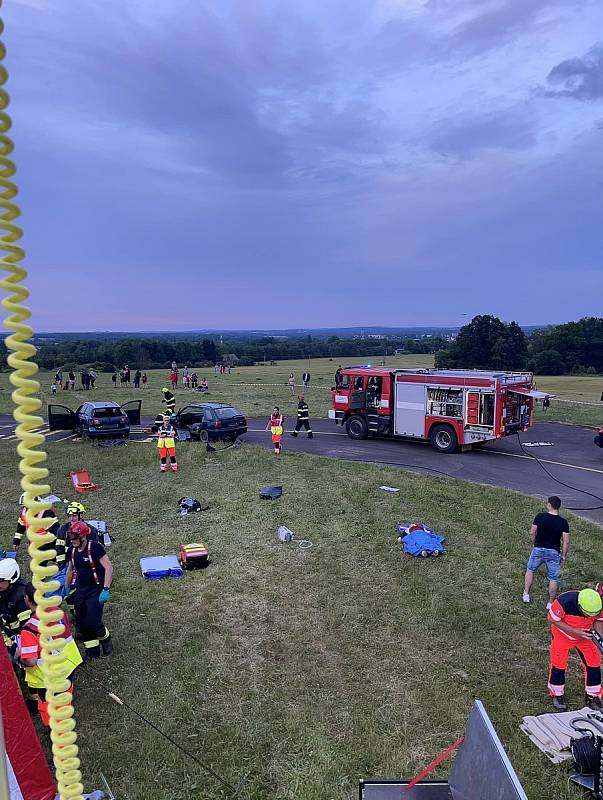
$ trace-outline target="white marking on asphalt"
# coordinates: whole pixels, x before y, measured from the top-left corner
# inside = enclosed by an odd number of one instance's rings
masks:
[[[550,460],[539,458],[538,460],[543,463],[560,466],[573,469],[592,472],[598,474],[603,474],[603,470],[594,468],[587,467]],[[528,455],[510,453],[498,450],[488,450],[487,452],[499,455],[525,459],[532,461],[536,461],[536,459]]]
[[[72,433],[70,435],[64,436],[60,438],[49,440],[50,441],[54,443],[55,443],[75,438],[78,434]]]

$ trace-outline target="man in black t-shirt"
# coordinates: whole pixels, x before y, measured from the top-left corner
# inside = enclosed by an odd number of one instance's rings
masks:
[[[530,603],[530,593],[535,573],[542,564],[546,564],[549,583],[549,599],[547,610],[556,598],[561,565],[566,560],[569,548],[569,526],[567,520],[559,515],[561,500],[556,496],[550,496],[547,502],[547,512],[537,514],[530,529],[530,535],[533,545],[525,575],[523,598],[524,603]]]

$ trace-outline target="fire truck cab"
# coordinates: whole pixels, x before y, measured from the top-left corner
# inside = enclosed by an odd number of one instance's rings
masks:
[[[546,393],[535,390],[532,373],[513,373],[470,370],[396,369],[366,365],[341,368],[336,371],[329,417],[344,427],[349,436],[356,439],[363,439],[370,435],[427,440],[436,451],[447,453],[519,432],[528,430],[532,423],[534,398],[546,397]]]

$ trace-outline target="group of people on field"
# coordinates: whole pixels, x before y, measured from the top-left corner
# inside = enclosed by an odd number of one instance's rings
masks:
[[[113,650],[112,637],[103,620],[104,608],[109,599],[113,575],[113,566],[107,554],[99,530],[85,519],[85,506],[77,501],[70,502],[66,507],[67,520],[61,524],[58,520],[54,497],[32,499],[37,503],[46,502],[51,506],[34,514],[41,523],[31,522],[31,537],[51,532],[56,538],[52,544],[42,544],[40,550],[53,552],[42,566],[56,565],[58,572],[54,578],[59,588],[45,596],[57,598],[53,608],[59,607],[63,599],[72,610],[71,621],[67,612],[62,623],[47,623],[57,628],[56,637],[66,638],[65,658],[61,675],[71,681],[74,671],[82,663],[110,655]],[[23,579],[18,561],[11,557],[0,559],[0,628],[15,670],[21,681],[30,712],[38,711],[43,725],[49,725],[45,680],[41,665],[40,619],[38,615],[38,595],[32,583]],[[12,545],[17,554],[28,539],[29,526],[24,493],[19,500],[20,509]],[[82,644],[84,656],[80,653],[76,641]],[[42,526],[41,519],[50,520]],[[75,626],[72,634],[71,623]]]

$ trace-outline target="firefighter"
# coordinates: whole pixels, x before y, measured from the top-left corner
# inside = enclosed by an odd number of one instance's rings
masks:
[[[53,549],[57,552],[54,561],[58,568],[58,573],[52,579],[58,580],[62,589],[66,572],[66,542],[64,533],[56,517],[56,505],[52,502],[51,508],[38,512],[35,516],[40,519],[45,518],[51,518],[53,521],[47,531],[55,536],[55,541],[42,545],[42,550],[49,550]],[[13,543],[15,550],[19,548],[21,542],[27,531],[26,516],[26,508],[24,504],[25,493],[20,496],[19,502],[21,509],[17,529]],[[38,502],[47,501],[47,498],[41,498],[36,496],[34,499]],[[46,533],[45,528],[38,528],[36,532],[42,534]],[[51,563],[50,559],[42,564],[45,566]]]
[[[165,415],[162,411],[156,415],[151,427],[151,433],[156,434],[159,429],[163,424],[163,419]]]
[[[298,396],[297,416],[297,420],[295,428],[293,432],[291,432],[291,436],[296,437],[302,428],[305,428],[309,439],[313,438],[313,433],[310,427],[309,418],[309,409],[307,404],[303,395]]]
[[[272,413],[266,429],[266,431],[270,430],[272,435],[272,440],[274,447],[274,451],[275,455],[280,455],[281,449],[281,440],[283,435],[284,427],[283,429],[284,418],[278,407],[275,407]]]
[[[92,525],[86,521],[84,516],[86,512],[85,506],[80,501],[71,501],[67,506],[66,511],[68,518],[67,522],[60,526],[57,536],[64,541],[66,547],[68,540],[68,532],[72,524],[78,521],[86,522],[90,529],[89,540],[102,543],[100,537],[98,530]]]
[[[159,451],[160,459],[160,471],[165,473],[167,465],[167,456],[169,455],[172,471],[177,473],[178,467],[176,457],[176,448],[175,446],[176,432],[171,423],[169,415],[164,415],[162,423],[157,432],[158,440],[157,447]]]
[[[162,403],[165,403],[167,412],[169,415],[173,415],[175,412],[175,397],[173,393],[165,386],[162,390],[163,396]]]
[[[83,641],[86,651],[85,660],[89,661],[100,657],[101,646],[104,655],[109,655],[113,649],[111,635],[102,620],[104,605],[109,599],[113,573],[113,567],[102,545],[89,539],[90,527],[84,521],[78,521],[71,524],[68,534],[69,545],[67,574],[64,593],[73,598],[75,623],[79,638]]]
[[[35,698],[42,723],[48,727],[50,723],[46,698],[46,691],[43,673],[39,661],[41,657],[40,631],[39,629],[40,621],[37,615],[37,604],[35,600],[35,589],[32,583],[28,583],[25,587],[24,594],[26,604],[32,614],[22,629],[20,636],[20,643],[17,651],[20,663],[25,672],[25,680],[32,698]],[[62,674],[66,678],[70,677],[78,665],[82,663],[82,658],[72,636],[66,614],[61,622],[64,627],[63,633],[57,633],[57,637],[65,638],[65,646],[63,652],[65,656],[64,670]],[[74,687],[70,686],[68,690],[71,694]],[[50,623],[51,627],[60,623]]]
[[[25,583],[20,577],[20,569],[15,559],[5,558],[0,561],[0,624],[5,644],[13,656],[16,648],[16,641],[22,627],[29,619],[31,613],[26,604],[24,597]]]
[[[603,635],[602,596],[594,589],[587,588],[580,591],[570,591],[562,593],[554,600],[548,613],[548,618],[551,623],[552,638],[550,652],[550,664],[548,688],[555,711],[567,711],[565,699],[565,672],[570,651],[575,649],[583,664],[587,701],[592,709],[603,710],[602,698],[600,653],[591,635],[593,628]]]

